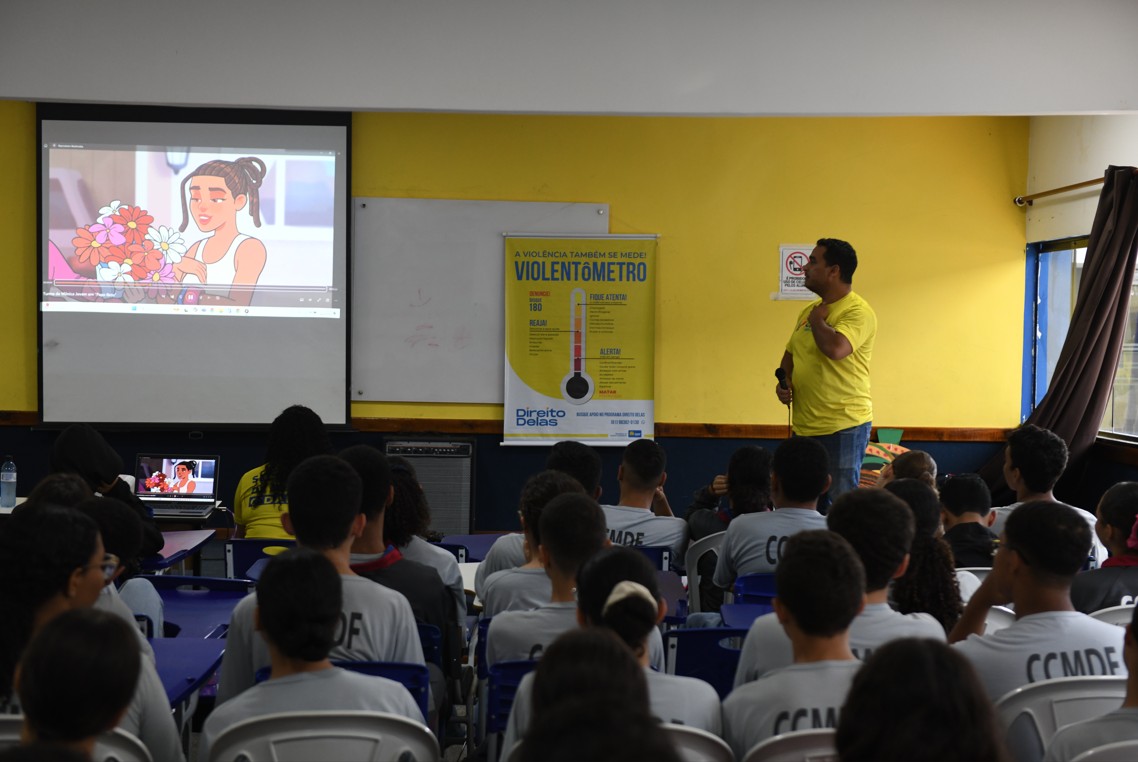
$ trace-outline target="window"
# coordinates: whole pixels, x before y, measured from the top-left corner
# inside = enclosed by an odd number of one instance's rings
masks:
[[[1035,328],[1025,334],[1025,354],[1023,418],[1027,416],[1039,403],[1046,391],[1053,375],[1069,327],[1086,253],[1087,238],[1081,238],[1028,246],[1028,257],[1025,322]],[[1113,388],[1100,428],[1104,434],[1138,437],[1138,276],[1132,286],[1126,333]]]

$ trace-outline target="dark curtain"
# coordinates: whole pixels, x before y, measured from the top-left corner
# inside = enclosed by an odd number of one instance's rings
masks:
[[[1134,167],[1111,167],[1107,169],[1087,248],[1081,280],[1068,332],[1047,392],[1026,422],[1054,431],[1067,442],[1070,452],[1068,474],[1078,472],[1080,463],[1095,440],[1108,403],[1123,343],[1128,315],[1131,288],[1138,249],[1138,173]],[[1005,505],[1015,500],[1002,475],[1004,454],[1002,450],[979,471],[992,490],[993,505]]]

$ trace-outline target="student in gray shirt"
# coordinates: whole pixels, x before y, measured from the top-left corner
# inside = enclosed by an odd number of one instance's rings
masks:
[[[583,566],[579,572],[577,593],[578,605],[577,617],[583,626],[604,628],[615,633],[628,645],[645,671],[651,711],[661,721],[700,729],[717,735],[721,735],[721,715],[718,695],[712,687],[702,680],[652,671],[650,666],[651,636],[667,611],[667,603],[659,598],[656,570],[644,555],[634,550],[618,547],[601,551]],[[532,673],[522,680],[512,708],[502,748],[507,750],[526,733],[530,723],[532,690],[534,677]]]
[[[796,437],[782,442],[774,453],[771,470],[771,494],[775,510],[756,512],[738,516],[728,525],[714,574],[714,585],[728,590],[739,575],[773,572],[777,566],[787,539],[799,531],[826,528],[826,520],[817,510],[818,499],[829,489],[830,481],[828,458],[824,447],[812,438]]]
[[[666,480],[666,453],[654,440],[640,439],[632,442],[625,448],[617,477],[620,485],[619,504],[603,506],[610,541],[615,545],[632,546],[665,546],[670,548],[672,569],[681,570],[688,539],[688,527],[685,521],[674,516],[663,491],[663,486]]]
[[[583,563],[601,550],[606,541],[604,517],[596,502],[582,493],[570,493],[556,496],[543,509],[539,523],[542,542],[537,549],[540,561],[551,582],[551,596],[548,602],[531,611],[510,611],[493,617],[487,633],[487,662],[490,666],[499,661],[531,660],[540,658],[543,650],[561,633],[576,626],[576,603],[574,592],[577,572]]]
[[[546,460],[545,469],[561,472],[575,479],[593,499],[599,501],[602,491],[600,484],[602,473],[601,458],[594,449],[580,442],[565,439],[553,445]],[[509,534],[497,539],[480,564],[475,576],[475,591],[481,600],[485,601],[484,587],[486,579],[493,573],[521,566],[531,560],[535,550],[528,554],[524,551],[525,539],[524,534]]]
[[[864,660],[874,649],[895,638],[922,637],[945,640],[944,630],[934,617],[925,613],[901,614],[893,610],[887,602],[890,581],[904,574],[908,565],[908,550],[915,534],[913,513],[901,499],[883,489],[867,488],[843,493],[831,508],[827,518],[829,529],[844,537],[856,551],[863,564],[866,580],[866,605],[849,627],[851,649],[856,657]],[[793,661],[792,647],[775,614],[768,614],[757,619],[746,636],[735,678],[735,687],[757,679],[770,671],[790,665]]]
[[[1083,675],[1127,675],[1127,668],[1122,659],[1124,629],[1075,611],[1070,598],[1070,586],[1086,559],[1090,544],[1090,528],[1071,507],[1055,502],[1036,501],[1022,505],[1009,517],[991,570],[969,602],[949,639],[975,666],[993,702],[1015,688],[1042,680]],[[986,614],[991,606],[1013,604],[1017,620],[1007,628],[983,636]]]
[[[1128,670],[1125,698],[1120,708],[1103,716],[1069,725],[1061,729],[1052,737],[1043,762],[1069,762],[1087,750],[1100,746],[1120,741],[1128,741],[1138,738],[1138,607],[1136,607],[1124,639],[1123,658]]]
[[[200,738],[199,757],[208,760],[210,747],[224,731],[242,721],[280,712],[299,711],[343,711],[358,710],[388,712],[422,723],[424,718],[418,705],[404,686],[388,679],[353,673],[333,666],[329,658],[338,631],[343,606],[340,575],[331,561],[315,550],[297,548],[274,557],[266,567],[256,587],[256,619],[269,651],[272,671],[270,679],[251,688],[216,708],[205,721]],[[296,503],[292,500],[289,508],[295,511]]]
[[[488,618],[506,611],[534,609],[549,601],[551,597],[550,580],[536,554],[531,552],[531,558],[521,566],[496,572],[486,579],[479,594],[482,602],[482,616]],[[547,503],[559,494],[574,493],[584,494],[584,489],[573,477],[559,471],[547,470],[529,478],[523,487],[518,511],[528,547],[536,549],[541,544],[540,523],[541,513]]]
[[[860,664],[850,649],[848,628],[865,604],[865,570],[855,551],[843,537],[826,530],[810,530],[798,533],[787,541],[785,554],[776,572],[775,615],[791,641],[794,663],[737,688],[723,702],[724,736],[739,760],[754,746],[771,736],[793,731],[836,727],[846,692]]]

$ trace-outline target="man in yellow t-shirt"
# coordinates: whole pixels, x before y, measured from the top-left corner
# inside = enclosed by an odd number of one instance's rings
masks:
[[[852,277],[857,265],[856,253],[848,242],[823,237],[812,251],[804,268],[805,286],[820,297],[805,307],[800,314],[781,361],[786,387],[781,382],[775,387],[778,400],[793,407],[793,430],[795,435],[815,438],[824,446],[829,457],[832,485],[828,496],[831,501],[843,492],[856,488],[872,422],[869,367],[877,326],[876,316],[866,301],[852,291]]]

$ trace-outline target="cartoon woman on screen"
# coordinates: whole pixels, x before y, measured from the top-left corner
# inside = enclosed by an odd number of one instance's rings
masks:
[[[196,482],[192,478],[197,467],[197,461],[179,461],[175,467],[175,479],[169,490],[171,493],[193,493],[196,488]]]
[[[237,215],[247,207],[256,227],[261,227],[259,208],[259,190],[267,171],[266,164],[257,157],[245,157],[232,161],[216,159],[202,164],[182,182],[181,193],[183,217],[180,230],[185,232],[190,216],[207,237],[195,243],[173,267],[176,278],[184,284],[199,284],[209,287],[202,301],[244,306],[248,306],[266,261],[266,250],[261,240],[238,232]]]

